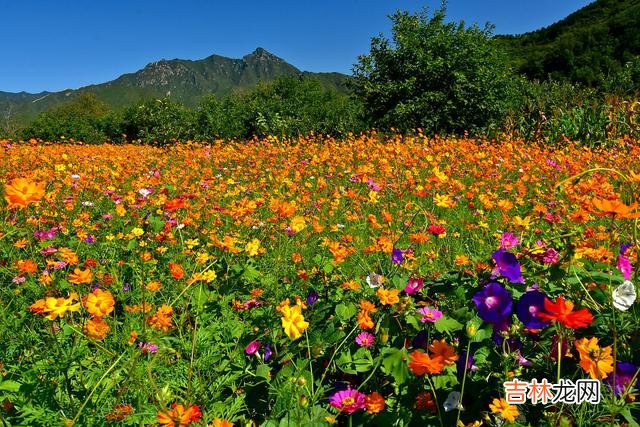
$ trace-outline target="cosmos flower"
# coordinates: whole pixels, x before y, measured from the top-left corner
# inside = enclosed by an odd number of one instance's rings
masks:
[[[500,242],[500,248],[507,250],[520,244],[520,241],[517,236],[512,233],[508,232],[506,232],[501,235]]]
[[[598,338],[593,337],[591,338],[584,338],[575,341],[575,346],[579,353],[580,357],[580,365],[584,371],[588,373],[592,379],[602,379],[607,377],[614,369],[613,365],[614,361],[612,354],[612,346],[602,347],[598,346]]]
[[[544,306],[544,311],[536,313],[538,317],[543,320],[554,320],[569,328],[575,329],[589,326],[593,320],[593,315],[585,308],[577,311],[573,311],[575,305],[570,301],[565,301],[563,295],[557,297],[555,302],[553,302],[547,297],[545,297]]]
[[[524,279],[522,275],[520,266],[515,255],[501,248],[493,253],[492,257],[496,264],[493,274],[501,275],[506,278],[512,283],[525,283]]]
[[[474,295],[473,300],[478,310],[478,316],[488,323],[498,323],[511,315],[512,307],[512,295],[503,286],[495,282],[489,282],[483,289]]]
[[[309,327],[309,323],[305,321],[304,317],[301,312],[302,308],[298,305],[291,307],[287,305],[282,307],[282,326],[288,337],[295,340],[299,338],[305,330]]]
[[[626,250],[631,246],[627,244],[621,245],[620,253],[617,258],[617,267],[622,274],[625,280],[630,280],[632,274],[633,268],[630,260],[625,254]]]
[[[421,322],[424,323],[429,322],[434,323],[443,316],[443,313],[437,309],[426,306],[419,309],[418,310],[419,313],[422,314]]]
[[[16,178],[5,185],[5,199],[8,204],[8,208],[25,208],[30,204],[38,201],[44,197],[45,191],[45,182],[33,182],[23,178]]]

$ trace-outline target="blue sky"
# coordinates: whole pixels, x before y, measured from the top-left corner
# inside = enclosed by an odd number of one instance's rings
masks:
[[[0,51],[0,91],[56,91],[111,80],[124,73],[136,71],[148,63],[163,58],[199,59],[214,54],[238,58],[261,46],[305,71],[334,71],[349,73],[358,55],[368,52],[371,37],[380,33],[389,34],[391,23],[387,16],[397,10],[419,11],[425,4],[432,12],[442,3],[438,0],[377,0],[273,1],[157,0],[0,0],[3,45]],[[530,31],[551,24],[592,1],[586,0],[448,0],[447,20],[495,24],[495,34],[512,34]]]

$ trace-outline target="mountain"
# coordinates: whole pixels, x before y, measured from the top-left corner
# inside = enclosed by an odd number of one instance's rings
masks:
[[[208,94],[223,96],[233,92],[250,88],[260,82],[272,80],[280,76],[308,76],[316,78],[323,84],[336,89],[342,92],[346,91],[347,76],[339,73],[320,73],[304,72],[262,48],[257,49],[239,60],[216,55],[199,60],[188,60],[176,59],[153,62],[136,72],[122,75],[114,80],[105,83],[57,92],[43,92],[35,94],[23,92],[18,93],[0,92],[0,120],[7,116],[28,119],[43,111],[86,92],[94,93],[99,100],[114,108],[120,108],[131,104],[141,99],[167,97],[191,107],[195,106],[202,97]]]
[[[511,65],[516,71],[533,79],[543,80],[550,77],[557,80],[567,80],[592,86],[598,86],[611,74],[620,70],[624,64],[640,55],[640,0],[598,0],[569,15],[564,19],[545,28],[519,35],[511,36],[504,35],[496,36],[496,40],[510,55]]]

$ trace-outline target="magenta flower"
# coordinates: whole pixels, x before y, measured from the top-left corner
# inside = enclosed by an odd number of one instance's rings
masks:
[[[419,292],[422,288],[424,284],[424,280],[421,278],[409,278],[408,282],[405,288],[404,287],[404,292],[408,294],[408,295],[412,295]]]
[[[260,349],[261,345],[262,344],[258,341],[252,341],[252,342],[248,344],[245,348],[245,353],[248,355],[254,355]]]
[[[342,390],[335,393],[330,397],[330,405],[340,410],[341,412],[352,413],[365,407],[365,394],[353,389],[352,390],[349,385],[346,390]]]
[[[371,347],[373,344],[375,340],[375,336],[372,334],[368,332],[363,332],[359,334],[355,337],[355,342],[362,347]]]
[[[434,323],[443,316],[443,313],[437,309],[426,306],[419,309],[418,308],[418,312],[424,316],[420,319],[422,323],[431,322],[429,323]]]
[[[625,280],[630,280],[633,269],[631,262],[625,254],[626,250],[632,245],[628,244],[622,244],[621,247],[620,252],[617,259],[617,267],[621,272]]]
[[[509,249],[520,244],[520,241],[517,236],[512,233],[508,232],[506,232],[502,234],[500,241],[500,248],[507,249]]]
[[[149,342],[138,342],[138,346],[144,354],[145,353],[156,353],[158,350],[158,346]]]
[[[555,264],[557,263],[559,259],[559,255],[557,251],[556,250],[552,248],[548,248],[543,255],[542,258],[544,264]]]

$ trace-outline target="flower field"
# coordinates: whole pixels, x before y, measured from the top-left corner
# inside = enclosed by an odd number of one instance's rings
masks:
[[[272,138],[239,142],[183,143],[165,149],[133,145],[97,145],[0,142],[0,426],[136,425],[187,426],[285,426],[360,425],[364,426],[635,425],[640,417],[640,316],[636,281],[640,142],[622,140],[614,147],[595,149],[571,143],[557,147],[508,142],[402,136],[381,137],[373,132],[339,141],[318,136],[284,141]]]

